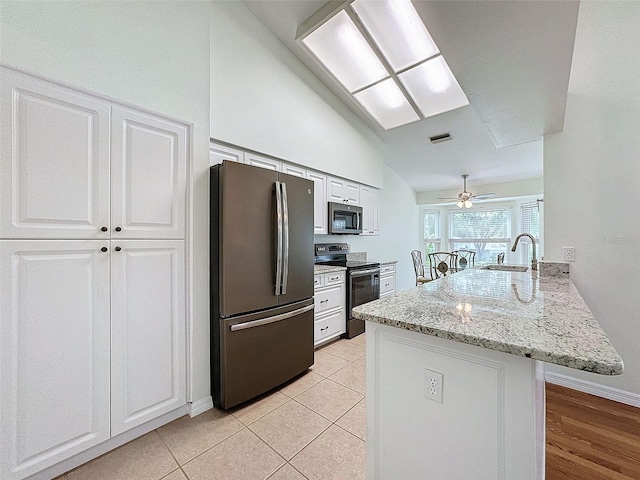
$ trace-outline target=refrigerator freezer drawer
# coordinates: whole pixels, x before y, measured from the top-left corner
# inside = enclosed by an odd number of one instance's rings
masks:
[[[225,409],[230,408],[274,388],[306,370],[314,363],[313,342],[313,305],[299,305],[295,308],[285,312],[280,309],[276,309],[275,315],[264,311],[259,319],[254,315],[243,321],[236,319],[220,319],[221,347],[219,384],[214,386],[214,404]]]

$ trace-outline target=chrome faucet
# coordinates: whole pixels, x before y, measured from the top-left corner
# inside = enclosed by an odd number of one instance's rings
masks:
[[[512,252],[515,252],[519,241],[524,235],[530,238],[532,243],[532,253],[531,270],[537,270],[536,245],[536,241],[532,234],[527,233],[523,233],[517,236],[511,249]]]

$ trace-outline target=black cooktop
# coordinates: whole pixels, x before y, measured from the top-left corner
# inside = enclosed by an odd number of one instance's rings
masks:
[[[379,267],[379,263],[370,261],[351,260],[347,260],[347,255],[349,252],[348,244],[344,243],[338,243],[334,244],[316,244],[314,247],[314,264],[325,265],[342,266],[348,269],[362,269]]]

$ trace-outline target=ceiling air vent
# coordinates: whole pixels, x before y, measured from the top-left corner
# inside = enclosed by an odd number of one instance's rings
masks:
[[[447,133],[445,133],[429,137],[430,142],[433,144],[439,143],[447,141],[454,139],[448,131]]]

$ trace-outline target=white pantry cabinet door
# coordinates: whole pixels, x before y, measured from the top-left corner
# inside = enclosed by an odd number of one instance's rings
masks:
[[[107,440],[110,435],[109,417],[110,413],[109,398],[110,366],[109,253],[100,250],[110,244],[105,240],[19,240],[0,240],[0,375],[2,382],[0,393],[0,430],[2,434],[2,447],[0,451],[0,479],[21,479]]]
[[[220,164],[224,161],[234,161],[240,163],[244,163],[244,152],[240,150],[229,147],[211,142],[210,147],[210,165],[212,166],[218,164]]]
[[[140,240],[119,241],[112,240],[111,258],[112,262],[112,310],[111,431],[114,436],[186,404],[186,379],[185,340],[186,323],[185,304],[185,258],[184,241]]]
[[[49,82],[40,80],[0,67],[0,121],[3,127],[0,134],[0,238],[59,238],[93,239],[108,238],[109,233],[100,229],[109,226],[109,104],[98,99]]]
[[[177,239],[185,237],[186,212],[186,179],[189,130],[186,125],[159,117],[126,109],[114,107],[112,113],[111,174],[112,238],[154,238]]]
[[[321,173],[309,170],[307,172],[307,179],[314,181],[314,234],[327,234],[328,228],[328,222],[327,181],[327,176]]]

